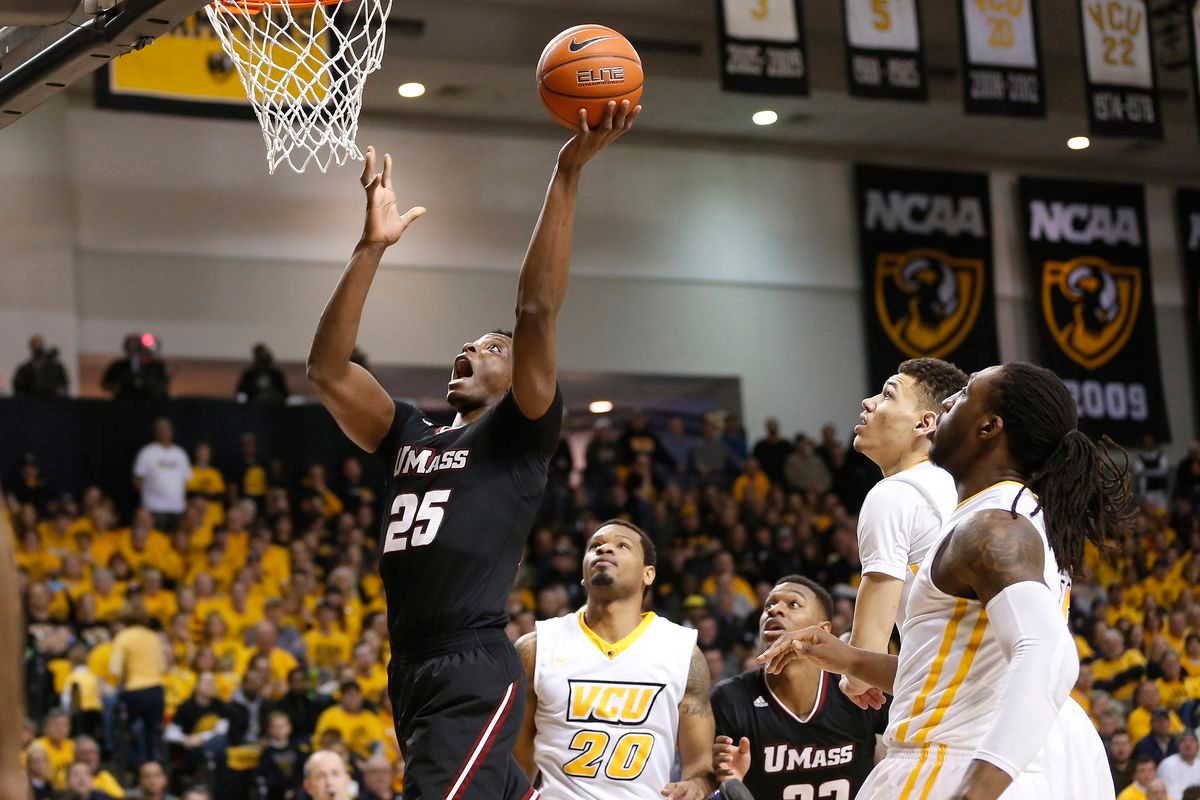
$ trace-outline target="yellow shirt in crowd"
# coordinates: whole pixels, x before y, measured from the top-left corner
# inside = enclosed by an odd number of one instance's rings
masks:
[[[1129,714],[1127,722],[1127,730],[1132,740],[1135,744],[1151,732],[1151,712],[1139,706]],[[1182,722],[1174,710],[1170,710],[1170,735],[1176,736],[1182,733],[1185,729]]]
[[[308,664],[322,670],[331,672],[335,671],[341,666],[349,663],[352,653],[352,643],[350,637],[345,633],[335,628],[327,634],[319,629],[315,629],[304,634],[303,638],[307,648]]]
[[[127,628],[118,633],[114,640],[110,671],[121,679],[120,687],[128,691],[136,691],[161,686],[164,669],[162,645],[157,633],[139,625]]]
[[[354,714],[349,714],[338,704],[325,710],[319,717],[314,734],[314,741],[320,741],[322,734],[328,730],[333,729],[338,731],[343,741],[357,757],[366,758],[370,756],[373,744],[384,742],[384,729],[379,716],[364,709]]]
[[[74,762],[74,741],[66,737],[57,747],[48,737],[40,737],[33,742],[43,747],[48,755],[51,768],[51,784],[58,791],[64,791],[67,787],[67,778],[70,765]]]

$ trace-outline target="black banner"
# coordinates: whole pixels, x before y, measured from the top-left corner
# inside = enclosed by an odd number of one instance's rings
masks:
[[[971,113],[1044,118],[1046,112],[1045,85],[1042,72],[1040,42],[1038,33],[1036,0],[960,0],[960,28],[964,68],[963,90],[965,112]]]
[[[1163,128],[1155,76],[1153,42],[1150,27],[1150,16],[1145,0],[1078,0],[1090,131],[1095,135],[1163,138]]]
[[[1062,377],[1076,399],[1080,428],[1091,436],[1107,434],[1124,445],[1139,445],[1144,434],[1152,434],[1160,441],[1169,441],[1169,427],[1163,394],[1150,270],[1144,194],[1140,185],[1075,182],[1021,177],[1020,196],[1027,251],[1031,269],[1042,362]]]
[[[718,20],[721,57],[722,89],[726,91],[784,95],[808,95],[808,74],[804,32],[802,0],[718,0]]]
[[[1185,282],[1187,296],[1185,307],[1188,318],[1193,386],[1193,406],[1197,426],[1200,430],[1200,190],[1180,189],[1178,196],[1179,220],[1183,248],[1186,277]]]
[[[968,372],[999,363],[993,283],[993,256],[988,179],[985,174],[899,169],[866,165],[855,166],[865,313],[871,388],[877,390],[903,360],[916,357],[935,357],[953,361]]]
[[[921,34],[919,0],[844,0],[845,45],[849,92],[853,96],[870,98],[921,101],[927,100],[927,80]]]
[[[1193,79],[1193,105],[1196,111],[1198,131],[1200,134],[1200,0],[1193,0],[1192,6],[1188,16],[1188,23],[1189,39],[1191,43],[1191,55]]]

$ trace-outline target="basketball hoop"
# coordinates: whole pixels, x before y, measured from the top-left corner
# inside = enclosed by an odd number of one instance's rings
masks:
[[[381,66],[386,26],[392,0],[213,0],[205,9],[227,55],[235,66],[263,130],[270,174],[284,161],[299,174],[313,161],[323,173],[332,162],[343,165],[349,159],[364,159],[355,142],[366,76]]]

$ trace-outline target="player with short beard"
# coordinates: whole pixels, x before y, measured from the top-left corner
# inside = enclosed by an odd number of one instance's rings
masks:
[[[528,679],[525,715],[514,753],[531,781],[540,773],[540,787],[547,797],[595,800],[649,800],[665,797],[675,800],[704,800],[716,785],[709,762],[715,727],[709,702],[710,680],[707,662],[696,645],[696,632],[642,610],[644,593],[654,583],[656,556],[654,544],[640,528],[623,520],[602,523],[589,540],[582,564],[587,605],[574,614],[538,622],[535,631],[520,638],[516,645]],[[677,752],[683,779],[669,781]]]

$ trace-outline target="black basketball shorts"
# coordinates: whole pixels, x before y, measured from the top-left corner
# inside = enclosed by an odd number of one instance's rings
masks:
[[[394,649],[389,671],[389,691],[399,740],[404,748],[406,761],[404,800],[533,800],[538,797],[512,754],[524,713],[525,677],[519,658],[502,629],[459,632],[423,642],[416,648]]]

